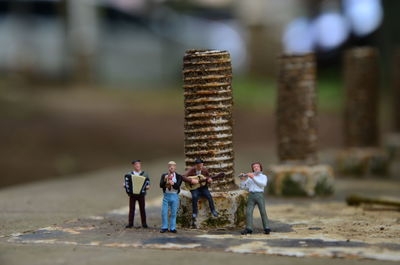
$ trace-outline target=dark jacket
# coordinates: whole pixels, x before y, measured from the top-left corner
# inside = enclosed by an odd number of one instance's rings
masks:
[[[175,172],[176,181],[172,187],[176,190],[178,194],[180,192],[180,188],[183,178],[181,175]],[[160,188],[162,188],[164,193],[165,193],[167,187],[166,186],[167,182],[166,184],[165,178],[168,174],[169,173],[165,173],[161,175],[160,184]]]
[[[187,177],[191,176],[195,176],[197,175],[196,172],[196,168],[194,167],[190,168],[183,176],[183,181],[186,182],[190,182],[190,178]],[[210,178],[210,176],[208,171],[204,166],[203,169],[201,171],[201,175],[202,175],[208,179]]]

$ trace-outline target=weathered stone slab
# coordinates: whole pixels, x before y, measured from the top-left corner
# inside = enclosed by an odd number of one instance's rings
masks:
[[[183,227],[189,227],[193,226],[197,228],[232,228],[242,226],[245,224],[245,211],[247,200],[247,192],[245,191],[239,190],[223,192],[211,192],[212,197],[213,197],[216,210],[219,212],[219,216],[215,217],[211,215],[208,202],[206,199],[201,197],[198,202],[198,214],[195,223],[192,218],[192,200],[191,193],[186,190],[182,190],[180,194],[180,206],[178,211],[177,224]]]
[[[345,175],[357,176],[362,177],[374,175],[379,176],[388,176],[391,159],[391,157],[388,151],[382,148],[366,147],[360,147],[358,148],[348,148],[338,152],[336,159],[336,168],[339,173]]]
[[[271,174],[269,174],[268,187],[267,191],[271,194],[285,196],[324,196],[331,195],[334,191],[334,173],[332,168],[328,165],[324,165],[323,164],[310,166],[304,165],[275,165],[270,167]]]
[[[384,145],[386,149],[387,149],[390,156],[392,158],[395,160],[400,161],[400,133],[392,133],[387,135],[386,134],[385,141]]]

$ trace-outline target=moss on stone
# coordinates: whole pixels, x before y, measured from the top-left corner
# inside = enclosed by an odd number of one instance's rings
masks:
[[[388,175],[389,161],[390,160],[386,157],[371,157],[370,162],[369,160],[369,165],[371,173],[375,175],[382,175],[380,176]]]
[[[327,177],[323,177],[316,183],[315,190],[315,195],[322,196],[327,196],[333,194],[334,190],[333,186],[328,182]]]
[[[274,179],[276,178],[273,177],[268,179],[268,183],[266,191],[267,193],[272,195],[276,194],[275,187],[275,183]]]
[[[307,194],[298,182],[293,181],[289,173],[284,178],[282,182],[282,192],[281,192],[283,196],[307,196]]]
[[[217,217],[211,217],[211,216],[203,221],[201,224],[201,226],[214,227],[222,227],[230,223],[229,219],[227,216],[227,210],[224,209],[219,212],[219,216]]]
[[[359,176],[365,174],[366,170],[366,167],[364,163],[352,161],[353,162],[348,162],[342,161],[342,164],[338,167],[340,167],[340,170],[339,171],[345,174],[347,174],[355,176]]]
[[[191,220],[188,208],[186,206],[182,205],[180,205],[180,209],[177,216],[176,222],[182,227],[190,227],[191,225],[192,220]]]
[[[238,226],[245,222],[246,216],[247,197],[248,196],[240,196],[238,199],[238,206],[237,210],[235,214],[235,225]]]

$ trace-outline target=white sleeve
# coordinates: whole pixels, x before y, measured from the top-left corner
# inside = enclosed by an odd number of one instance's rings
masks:
[[[249,190],[248,184],[247,186],[249,180],[247,178],[245,181],[241,181],[239,185],[239,188],[245,190]]]
[[[267,184],[267,176],[263,174],[261,174],[257,177],[254,177],[253,180],[255,184],[261,188],[264,188]]]

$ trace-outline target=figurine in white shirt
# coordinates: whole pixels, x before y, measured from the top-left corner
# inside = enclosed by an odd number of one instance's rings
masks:
[[[251,164],[252,172],[240,175],[241,182],[240,184],[240,188],[249,191],[246,213],[246,228],[240,233],[244,235],[247,234],[251,234],[253,231],[253,212],[256,204],[258,206],[262,220],[264,231],[265,234],[269,234],[271,231],[269,227],[269,223],[268,218],[265,207],[264,189],[267,185],[268,180],[266,175],[262,173],[262,165],[259,161]]]

